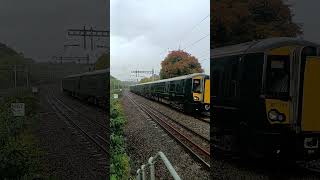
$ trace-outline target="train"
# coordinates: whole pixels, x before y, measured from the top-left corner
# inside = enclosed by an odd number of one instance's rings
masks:
[[[225,158],[229,155],[250,155],[250,157],[263,158],[269,157],[290,160],[306,160],[319,158],[319,145],[320,131],[319,110],[318,106],[320,101],[320,48],[319,44],[297,38],[279,37],[252,41],[235,45],[216,48],[211,50],[211,64],[210,71],[212,79],[211,108],[214,121],[211,122],[211,154],[216,158]]]
[[[107,101],[109,97],[108,89],[109,82],[108,73],[109,69],[103,69],[101,70],[96,70],[94,71],[71,75],[64,77],[61,82],[61,88],[63,92],[69,95],[80,99],[84,101],[90,102],[98,106],[104,107],[108,107]]]
[[[159,80],[130,86],[130,91],[134,93],[145,97],[154,100],[168,104],[182,109],[187,113],[193,113],[210,112],[210,76],[203,73],[195,73],[191,74],[172,78]]]

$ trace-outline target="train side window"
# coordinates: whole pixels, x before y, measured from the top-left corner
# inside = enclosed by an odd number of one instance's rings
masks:
[[[182,80],[181,83],[182,90],[180,91],[183,93],[185,93],[185,80]]]
[[[174,83],[170,83],[170,87],[169,90],[170,92],[174,92],[175,90],[175,84]]]
[[[213,78],[215,79],[213,86],[213,95],[216,96],[232,97],[237,96],[238,90],[238,86],[237,86],[239,79],[239,72],[240,58],[237,54],[237,56],[229,56],[218,58],[213,60]]]

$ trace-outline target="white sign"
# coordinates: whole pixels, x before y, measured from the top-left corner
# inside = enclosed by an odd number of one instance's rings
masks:
[[[11,104],[11,108],[13,115],[14,116],[25,116],[25,104],[23,103],[13,103]]]
[[[118,94],[113,94],[114,99],[118,99]]]
[[[38,93],[38,88],[36,87],[32,87],[32,93]]]

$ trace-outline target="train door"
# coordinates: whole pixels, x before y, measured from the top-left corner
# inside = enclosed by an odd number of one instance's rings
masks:
[[[200,75],[199,77],[194,77],[192,80],[192,87],[193,101],[196,102],[201,102],[203,97],[202,95],[203,89],[203,79]]]
[[[314,47],[305,47],[301,54],[301,76],[300,87],[302,90],[299,95],[300,95],[301,111],[301,130],[304,132],[320,132],[320,121],[318,121],[319,107],[318,103],[320,102],[320,58],[317,54],[317,49]]]
[[[291,119],[290,112],[290,108],[292,104],[290,97],[290,91],[293,87],[290,80],[292,77],[291,68],[292,64],[292,60],[291,56],[292,52],[295,48],[294,46],[286,46],[270,50],[267,54],[266,77],[265,91],[266,97],[265,102],[266,106],[267,118],[270,124],[289,124]]]
[[[204,80],[204,98],[205,110],[208,111],[209,111],[210,107],[210,77],[206,78]]]

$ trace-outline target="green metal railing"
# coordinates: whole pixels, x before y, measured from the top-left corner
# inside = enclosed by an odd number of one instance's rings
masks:
[[[174,180],[181,180],[181,179],[175,170],[172,165],[163,152],[159,151],[154,157],[150,157],[147,164],[146,165],[142,165],[140,169],[137,170],[137,175],[136,180],[146,180],[146,169],[149,165],[150,169],[150,178],[151,180],[155,180],[155,164],[157,159],[160,158],[164,163]]]

